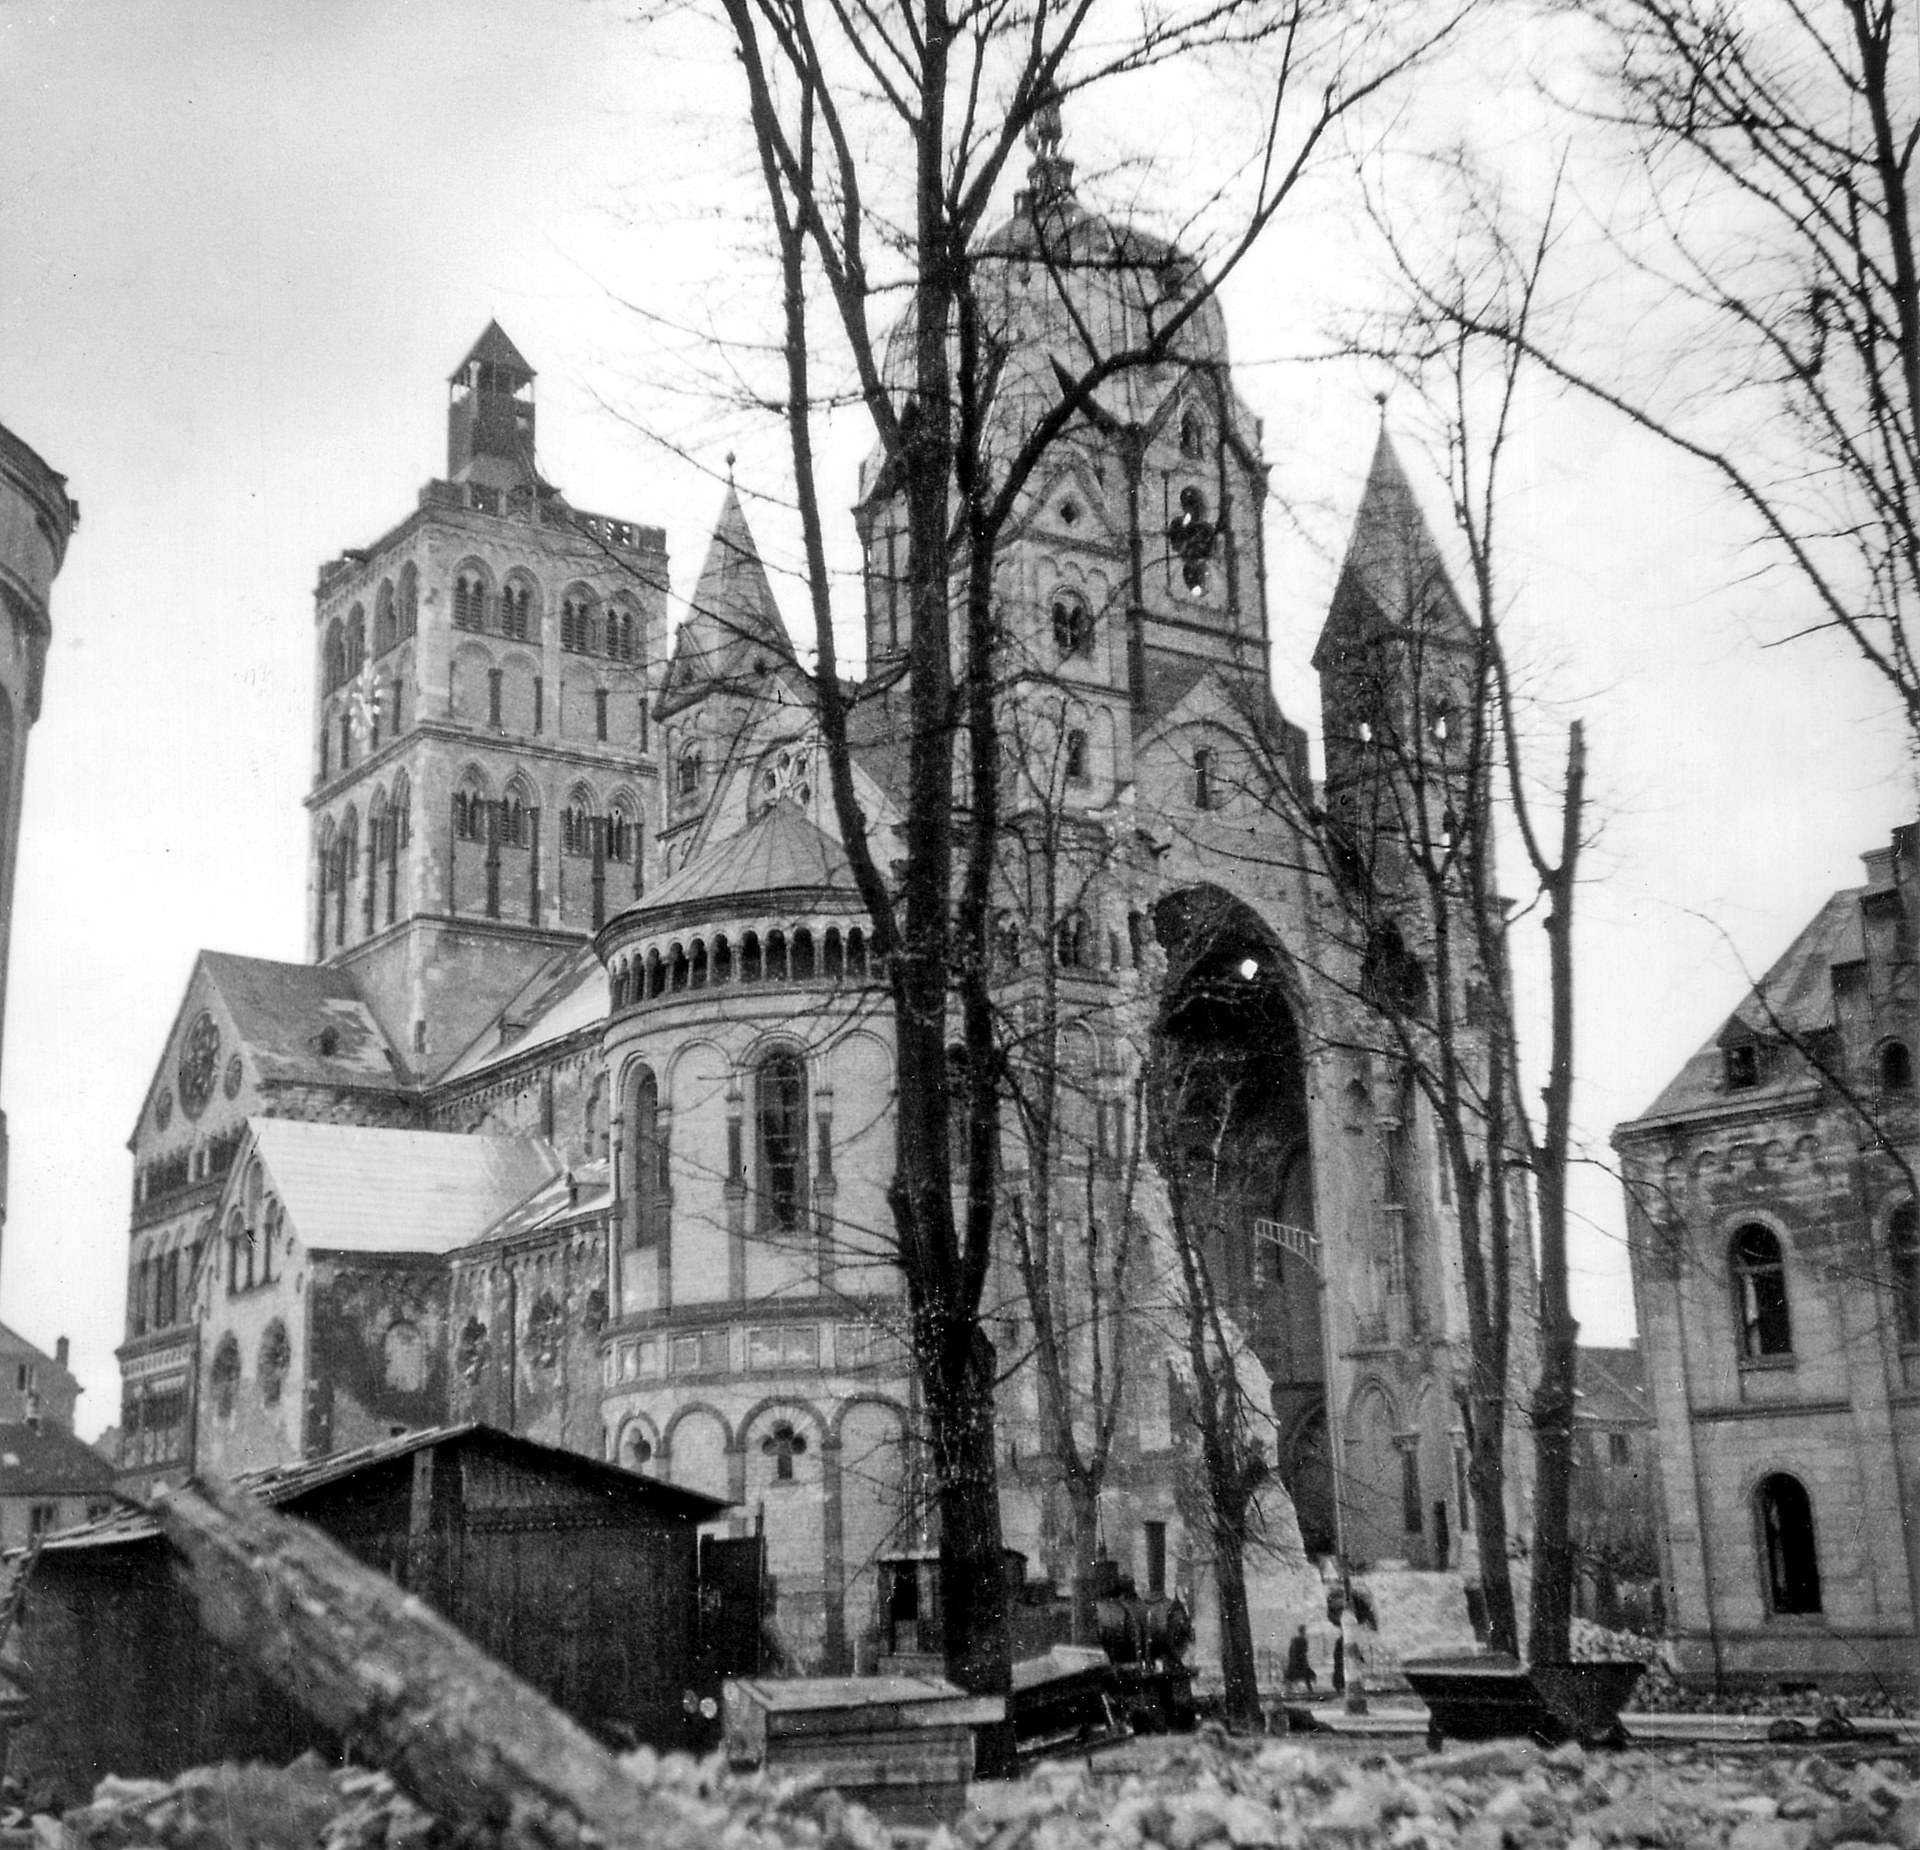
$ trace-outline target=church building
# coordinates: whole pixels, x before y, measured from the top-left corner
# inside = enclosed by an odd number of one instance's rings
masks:
[[[123,1417],[128,1488],[323,1453],[440,1420],[477,1418],[721,1497],[766,1535],[781,1646],[796,1667],[842,1670],[872,1663],[877,1558],[927,1545],[931,1513],[888,1203],[895,1140],[890,992],[830,802],[814,691],[731,483],[672,637],[664,528],[575,509],[537,469],[532,367],[493,324],[452,376],[446,472],[390,532],[322,567],[315,603],[308,963],[202,954],[136,1124]],[[1262,429],[1233,386],[1224,316],[1206,302],[1152,366],[1119,372],[1036,470],[999,552],[1010,789],[995,938],[1011,1071],[1049,1084],[1045,1116],[1009,1101],[1006,1251],[990,1284],[1005,1530],[1034,1577],[1069,1575],[1074,1525],[1053,1439],[1063,1415],[1038,1363],[1034,1279],[1011,1229],[1045,1227],[1057,1308],[1114,1262],[1130,1266],[1098,1543],[1147,1592],[1183,1592],[1209,1620],[1208,1555],[1188,1502],[1193,1440],[1168,1306],[1168,1195],[1148,1154],[1211,1138],[1205,1177],[1184,1195],[1263,1405],[1278,1482],[1255,1572],[1255,1630],[1275,1651],[1320,1602],[1315,1563],[1336,1549],[1379,1574],[1473,1576],[1462,1466],[1463,1319],[1449,1208],[1418,1099],[1348,1020],[1362,985],[1326,921],[1325,872],[1298,832],[1313,803],[1305,733],[1273,704],[1271,635],[1264,573]],[[1055,359],[1087,334],[1137,344],[1192,279],[1179,251],[1082,206],[1052,132],[980,271],[1003,360],[992,414],[1017,435],[1057,390]],[[853,777],[881,861],[904,804],[907,613],[900,485],[877,457],[857,484],[866,677],[852,687]],[[1370,640],[1391,624],[1415,497],[1383,432],[1319,653],[1330,756],[1361,777],[1356,715],[1378,701]],[[1183,1122],[1150,1124],[1144,1066],[1157,1035],[1196,1075]],[[1085,1387],[1081,1336],[1066,1343],[1068,1394]]]

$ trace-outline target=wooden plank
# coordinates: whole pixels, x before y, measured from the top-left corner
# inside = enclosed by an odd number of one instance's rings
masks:
[[[588,1734],[388,1578],[371,1571],[312,1528],[277,1514],[230,1487],[208,1486],[200,1493],[177,1490],[157,1503],[158,1520],[176,1551],[208,1632],[290,1695],[305,1712],[385,1770],[417,1801],[458,1827],[491,1827],[511,1850],[548,1850],[590,1834],[605,1845],[662,1850],[710,1850],[726,1814],[686,1794],[639,1786]]]

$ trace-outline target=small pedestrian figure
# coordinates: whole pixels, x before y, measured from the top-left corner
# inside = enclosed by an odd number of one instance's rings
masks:
[[[1298,1628],[1289,1645],[1285,1665],[1284,1675],[1286,1684],[1296,1690],[1303,1690],[1309,1697],[1313,1694],[1316,1681],[1316,1674],[1310,1661],[1308,1640],[1304,1623]]]
[[[1336,1693],[1343,1693],[1346,1685],[1345,1670],[1345,1641],[1343,1636],[1336,1639],[1334,1647],[1331,1678],[1331,1688]]]

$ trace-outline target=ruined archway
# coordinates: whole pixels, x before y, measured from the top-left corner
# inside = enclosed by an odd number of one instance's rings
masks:
[[[1168,895],[1154,908],[1154,930],[1167,959],[1164,993],[1151,1047],[1155,1158],[1178,1188],[1185,1221],[1202,1236],[1215,1288],[1272,1381],[1273,1411],[1283,1430],[1295,1430],[1325,1400],[1318,1271],[1306,1256],[1315,1222],[1304,1044],[1289,959],[1272,932],[1250,907],[1216,887],[1197,887]]]

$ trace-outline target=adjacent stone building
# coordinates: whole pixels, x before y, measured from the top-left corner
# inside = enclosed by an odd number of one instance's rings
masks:
[[[0,780],[0,1033],[3,1037],[13,898],[28,732],[40,712],[51,623],[49,601],[52,582],[64,562],[67,543],[79,517],[79,507],[66,492],[65,481],[24,442],[0,424]],[[0,1228],[5,1227],[8,1151],[5,1117],[0,1113]]]
[[[926,1543],[930,1508],[888,1201],[895,1133],[890,993],[829,801],[815,698],[731,485],[668,652],[663,530],[573,510],[536,466],[531,368],[494,326],[453,375],[448,473],[393,532],[325,567],[316,595],[310,966],[203,955],[132,1138],[136,1167],[124,1373],[127,1483],[311,1454],[409,1425],[478,1418],[714,1494],[765,1527],[783,1646],[794,1664],[844,1668],[871,1661],[876,1557]],[[1008,1107],[1007,1212],[1043,1228],[1069,1302],[1137,1229],[1117,1321],[1128,1366],[1097,1534],[1144,1591],[1183,1591],[1211,1621],[1207,1555],[1185,1500],[1191,1438],[1168,1328],[1168,1199],[1143,1161],[1142,1076],[1157,1047],[1176,1046],[1198,1099],[1153,1128],[1160,1148],[1214,1152],[1188,1199],[1265,1406],[1280,1483],[1253,1595],[1261,1640],[1275,1650],[1322,1602],[1315,1567],[1341,1534],[1357,1562],[1433,1578],[1422,1599],[1465,1617],[1474,1541],[1459,1461],[1462,1318],[1448,1200],[1414,1088],[1351,1030],[1360,954],[1329,929],[1323,873],[1296,831],[1314,803],[1304,732],[1273,705],[1270,632],[1261,536],[1265,472],[1260,425],[1234,389],[1223,316],[1207,303],[1155,364],[1121,371],[1036,470],[996,559],[1010,764],[997,878],[995,991],[1017,1067],[1052,1087],[1050,1131]],[[1138,345],[1190,282],[1178,250],[1084,209],[1051,129],[1008,223],[989,240],[982,287],[1003,359],[991,415],[1016,439],[1057,386],[1053,360],[1087,337]],[[1454,608],[1411,489],[1383,433],[1317,661],[1345,791],[1366,790],[1365,725],[1413,559],[1423,608]],[[849,687],[856,799],[886,866],[904,805],[908,625],[900,484],[877,458],[859,482],[866,676]],[[1037,1576],[1070,1572],[1076,1519],[1047,1434],[1028,1287],[1009,1241],[990,1278],[1006,1534]],[[1336,1437],[1344,1469],[1338,1521],[1328,1464]]]
[[[1909,825],[1865,859],[1865,883],[1836,893],[1642,1117],[1619,1127],[1639,1325],[1658,1434],[1659,1481],[1665,1509],[1668,1617],[1687,1679],[1714,1688],[1915,1688],[1920,1537],[1911,1518],[1920,1470],[1920,1227],[1915,1208],[1915,932],[1920,923],[1920,828]]]

